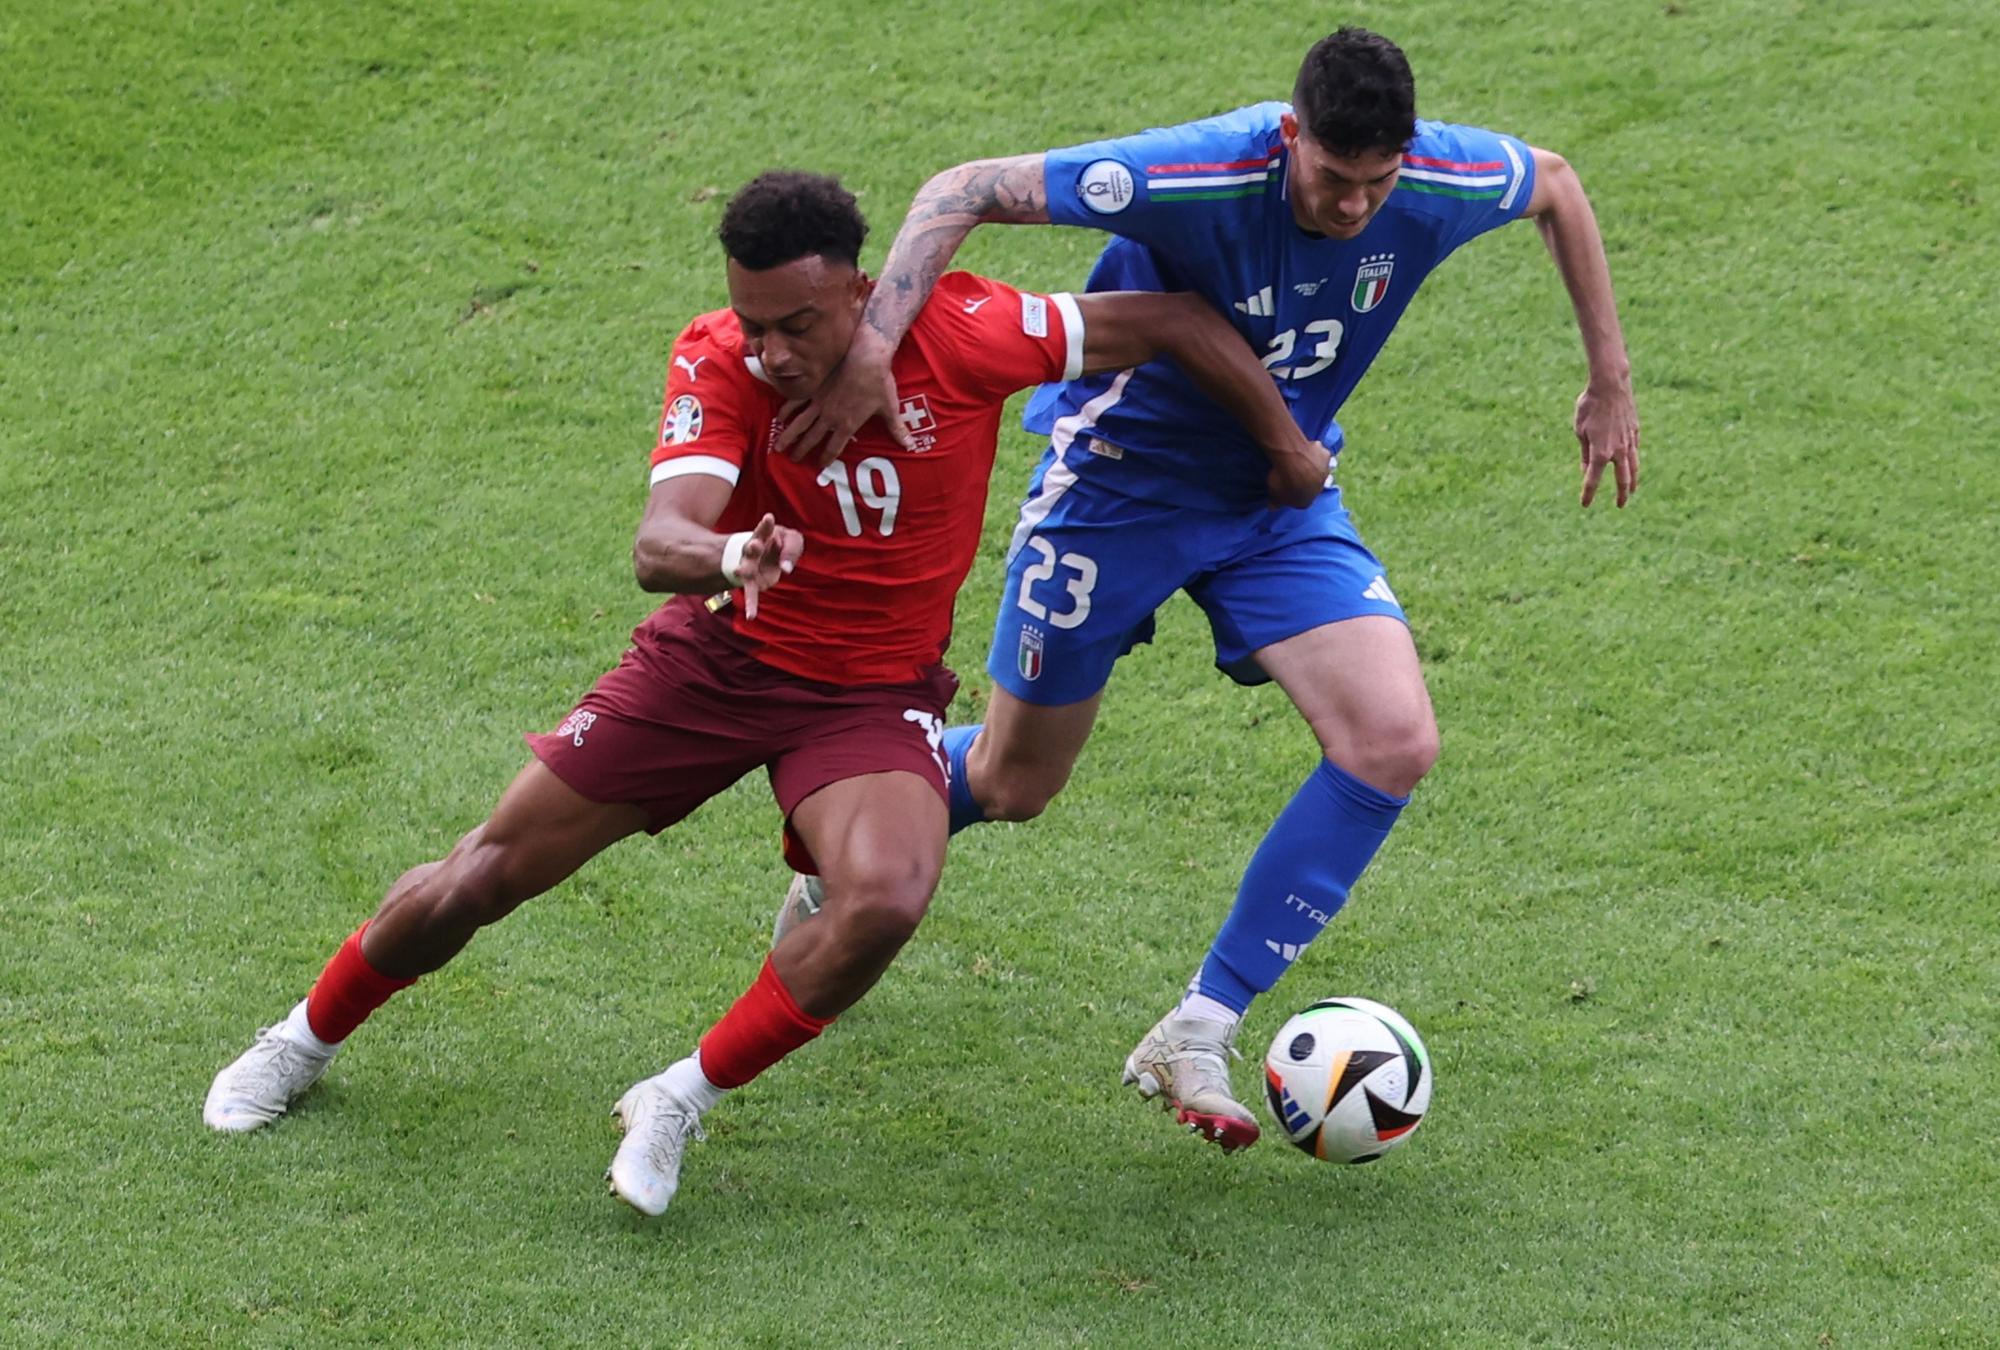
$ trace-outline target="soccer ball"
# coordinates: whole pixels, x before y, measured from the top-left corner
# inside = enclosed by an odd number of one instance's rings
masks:
[[[1369,1163],[1406,1140],[1424,1118],[1431,1096],[1433,1076],[1430,1058],[1416,1030],[1394,1010],[1365,998],[1342,997],[1318,1001],[1291,1018],[1275,1036],[1265,1062],[1268,1104],[1277,1123],[1295,1145],[1318,1159],[1342,1163]]]

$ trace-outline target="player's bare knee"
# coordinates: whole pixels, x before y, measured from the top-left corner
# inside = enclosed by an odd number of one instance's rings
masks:
[[[1378,729],[1354,755],[1355,763],[1342,765],[1364,781],[1394,795],[1407,796],[1436,763],[1440,750],[1440,740],[1435,720],[1428,718],[1415,718]]]
[[[875,949],[900,947],[916,929],[925,914],[936,885],[938,870],[935,864],[919,858],[884,858],[823,876],[827,914],[834,919],[853,947]]]

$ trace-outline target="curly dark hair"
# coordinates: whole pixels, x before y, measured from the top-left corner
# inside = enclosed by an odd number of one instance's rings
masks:
[[[854,197],[834,177],[784,169],[764,172],[742,187],[727,203],[717,234],[728,256],[744,268],[761,272],[811,254],[854,266],[868,228]]]
[[[1415,136],[1415,83],[1404,53],[1390,40],[1365,29],[1350,27],[1338,30],[1315,44],[1304,59],[1293,91],[1293,106],[1300,124],[1317,144],[1337,155],[1354,156],[1372,152],[1401,153]]]

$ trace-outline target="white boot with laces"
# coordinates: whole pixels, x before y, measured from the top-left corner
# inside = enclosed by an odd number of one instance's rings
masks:
[[[636,1084],[621,1097],[613,1112],[625,1134],[606,1173],[610,1193],[647,1217],[656,1217],[667,1208],[678,1190],[680,1169],[690,1140],[706,1140],[699,1119],[723,1094],[702,1076],[696,1059],[692,1055],[661,1073]]]
[[[1137,1088],[1144,1099],[1160,1099],[1163,1108],[1175,1111],[1178,1120],[1196,1135],[1216,1143],[1227,1152],[1248,1146],[1257,1140],[1261,1132],[1249,1110],[1233,1097],[1228,1070],[1229,1058],[1238,1057],[1234,1043],[1239,1024],[1182,1015],[1178,1009],[1162,1018],[1146,1035],[1125,1062],[1123,1083]]]
[[[204,1103],[203,1120],[211,1128],[229,1133],[254,1130],[275,1120],[324,1073],[340,1046],[319,1042],[305,1022],[305,1001],[301,1001],[285,1021],[259,1030],[251,1047],[216,1075]]]

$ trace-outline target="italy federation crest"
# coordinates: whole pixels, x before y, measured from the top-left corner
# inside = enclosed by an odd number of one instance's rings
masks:
[[[1043,632],[1031,625],[1022,626],[1017,653],[1017,667],[1022,679],[1033,682],[1042,672],[1045,640]]]
[[[1353,310],[1358,313],[1366,313],[1378,306],[1386,294],[1394,266],[1393,253],[1366,256],[1357,269],[1351,300]]]

